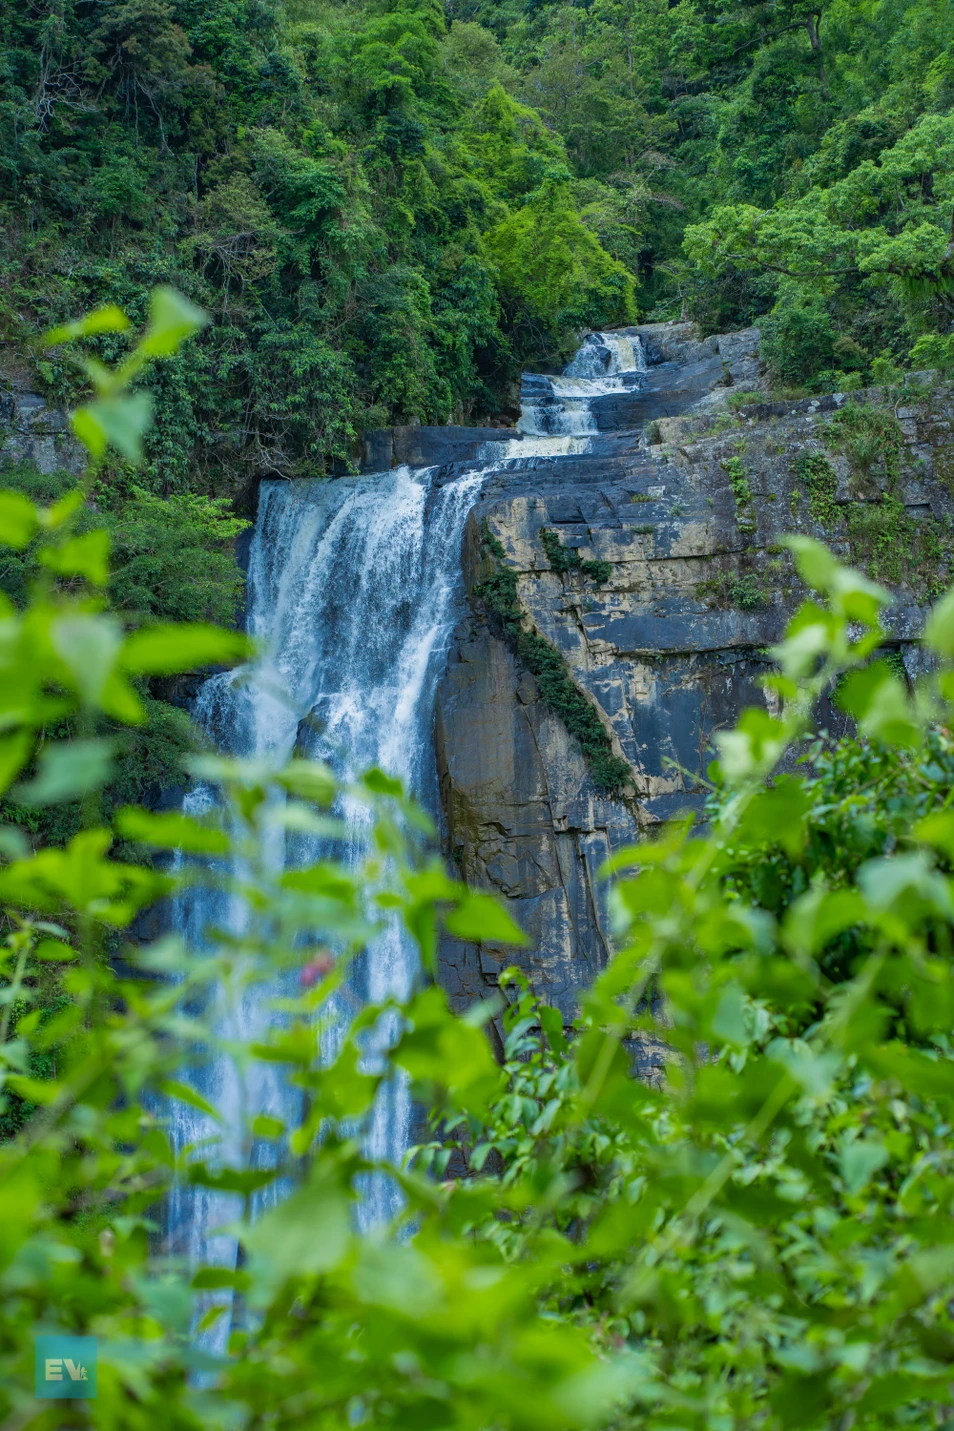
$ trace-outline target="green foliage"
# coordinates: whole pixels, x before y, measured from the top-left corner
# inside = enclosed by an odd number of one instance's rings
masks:
[[[9,468],[1,476],[7,487],[0,499],[29,516],[13,550],[7,552],[0,578],[0,591],[20,610],[48,588],[51,573],[59,576],[61,589],[90,602],[90,589],[102,590],[131,625],[181,621],[207,631],[210,623],[233,623],[244,586],[233,544],[250,523],[231,514],[229,502],[182,492],[161,498],[135,484],[104,475],[107,442],[131,461],[142,457],[141,441],[151,408],[146,394],[125,391],[153,359],[174,357],[183,338],[204,327],[204,317],[176,294],[161,290],[151,299],[149,327],[127,357],[112,371],[92,359],[83,359],[101,396],[73,415],[73,427],[89,447],[93,463],[80,485],[64,471],[45,475],[27,467]],[[139,711],[138,721],[129,721],[130,704],[104,714],[66,715],[54,708],[30,770],[48,796],[42,800],[26,797],[35,784],[0,799],[0,816],[16,822],[38,847],[65,843],[81,829],[86,801],[94,793],[105,818],[132,801],[157,802],[188,781],[188,760],[202,740],[185,710],[159,697],[174,695],[160,677],[218,660],[222,645],[218,636],[207,656],[162,668],[136,667],[129,697]],[[42,773],[68,738],[75,754],[85,749],[90,771],[100,751],[103,775],[87,785],[76,784],[71,773],[54,801]],[[127,316],[113,305],[46,335],[48,347],[129,329]],[[68,538],[51,547],[46,526],[35,516],[34,502],[45,503]],[[96,510],[83,505],[84,492],[94,498]],[[179,656],[188,651],[184,627]],[[120,733],[117,722],[131,727]]]
[[[800,181],[792,183],[784,200],[764,209],[744,202],[717,207],[706,222],[687,229],[685,252],[709,275],[741,271],[778,275],[778,300],[764,326],[768,361],[778,383],[819,389],[858,386],[877,361],[881,369],[902,351],[897,333],[945,323],[945,296],[954,285],[950,259],[947,211],[952,196],[948,179],[954,134],[950,114],[926,114],[916,119],[894,144],[882,145],[876,159],[864,156],[847,169],[832,165],[830,147],[838,128],[830,131]],[[882,330],[889,343],[874,360],[869,343],[861,341],[864,305],[878,310],[887,303],[896,307],[895,331]],[[933,351],[928,335],[923,352]]]
[[[120,488],[109,482],[94,487],[96,509],[79,512],[73,530],[79,534],[105,531],[111,556],[108,589],[113,606],[142,619],[199,621],[231,625],[245,585],[234,556],[234,540],[251,524],[233,515],[227,500],[174,492],[164,499],[133,484]],[[0,473],[4,487],[38,502],[56,502],[75,489],[75,480],[63,471],[45,475],[27,467],[10,467]],[[7,555],[0,580],[0,587],[18,607],[25,603],[30,584],[37,578],[36,542],[22,551]]]
[[[428,845],[430,826],[386,773],[372,770],[342,791],[327,767],[295,759],[284,769],[208,756],[194,770],[222,790],[222,804],[203,818],[128,808],[105,825],[91,789],[91,763],[108,772],[109,746],[90,735],[40,744],[53,721],[143,726],[135,678],[248,655],[239,637],[207,625],[155,625],[130,631],[103,606],[103,542],[77,546],[78,505],[0,493],[3,546],[17,553],[39,534],[38,576],[25,609],[0,611],[5,727],[0,747],[0,792],[42,801],[85,789],[81,830],[65,845],[32,853],[12,826],[0,827],[0,896],[5,918],[0,1025],[2,1322],[6,1362],[0,1411],[12,1424],[33,1417],[33,1338],[38,1329],[99,1337],[97,1423],[116,1428],[436,1427],[494,1431],[760,1426],[770,1431],[881,1431],[933,1422],[950,1400],[950,1238],[954,907],[951,901],[954,656],[954,590],[932,612],[923,639],[937,666],[914,690],[883,660],[885,591],[805,537],[789,541],[801,578],[813,591],[774,652],[775,716],[759,705],[718,736],[717,792],[704,831],[683,822],[609,860],[615,950],[571,1029],[515,975],[504,976],[505,1066],[495,1065],[482,1025],[502,1011],[497,999],[456,1017],[433,980],[439,931],[470,941],[521,942],[504,909],[451,879]],[[181,879],[121,859],[114,840],[217,857],[187,870],[246,907],[242,934],[210,929],[205,947],[128,944],[118,969],[102,958],[104,946]],[[235,1261],[188,1269],[150,1237],[156,1205],[178,1183],[235,1194]],[[343,979],[389,919],[401,920],[420,951],[420,974],[405,995],[343,1014]],[[378,1090],[399,1071],[440,1132],[400,1170],[377,1160],[360,1144]],[[278,1072],[303,1095],[287,1127],[242,1096],[226,1113],[191,1086],[189,1070],[203,1057],[218,1057],[245,1091]],[[485,602],[520,653],[536,658],[500,544],[485,528]],[[406,1199],[392,1226],[361,1233],[355,1214],[362,1179],[389,1174]],[[343,795],[365,809],[369,841],[357,865],[338,860],[332,806]],[[833,745],[813,738],[815,707],[834,686],[859,738]],[[174,1151],[160,1112],[176,1099],[207,1117],[210,1136]],[[276,875],[272,850],[291,831],[320,833],[331,848]],[[267,1007],[275,1017],[258,1041],[243,1043],[216,1008]],[[139,424],[136,400],[118,388],[107,437]],[[232,1319],[222,1355],[200,1351],[195,1328]],[[43,1413],[51,1427],[77,1424],[71,1406],[53,1401]],[[454,1150],[469,1161],[469,1178],[442,1182]],[[406,60],[428,52],[424,25]]]
[[[796,475],[808,490],[810,515],[812,520],[827,530],[831,530],[838,518],[838,508],[836,503],[837,477],[833,467],[823,452],[804,450],[796,461]]]
[[[935,368],[947,375],[954,370],[954,335],[941,336],[937,334],[923,334],[916,342],[910,352],[910,360],[914,368]]]
[[[741,408],[750,404],[756,404],[762,401],[762,394],[756,391],[729,392],[727,399],[727,405],[730,411],[737,412]]]
[[[730,604],[744,610],[752,610],[760,608],[766,604],[766,594],[761,583],[755,573],[748,572],[736,576],[730,580],[728,594]]]
[[[549,529],[541,528],[539,535],[550,565],[553,570],[561,574],[578,571],[592,579],[597,586],[602,585],[610,579],[613,569],[611,563],[603,559],[583,559],[577,549],[564,546],[558,534]]]
[[[784,306],[763,322],[762,351],[773,375],[779,383],[793,387],[804,386],[818,370],[832,368],[835,332],[830,316],[820,303],[802,307]]]
[[[738,572],[723,572],[698,584],[696,588],[696,595],[722,609],[735,608],[747,611],[760,609],[768,604],[770,594],[766,587],[765,577],[752,569]]]
[[[495,409],[532,343],[559,353],[574,345],[580,324],[631,319],[633,277],[604,250],[565,182],[550,192],[554,174],[569,178],[564,146],[534,111],[511,100],[498,82],[513,75],[492,36],[475,24],[447,24],[441,6],[414,1],[384,9],[373,0],[282,8],[255,0],[214,0],[209,4],[130,0],[104,15],[70,5],[55,21],[25,12],[0,19],[6,64],[0,77],[0,325],[28,359],[34,334],[59,316],[114,298],[139,318],[150,286],[170,282],[204,306],[214,320],[200,342],[180,351],[150,385],[157,421],[149,430],[139,484],[152,491],[228,492],[258,469],[312,475],[351,461],[364,421],[444,421]],[[77,397],[80,377],[67,355],[54,352],[34,374],[58,400]],[[122,333],[102,329],[98,356],[113,362],[122,353]],[[501,234],[519,233],[520,259],[501,249]],[[545,250],[538,265],[531,250],[540,239]]]
[[[774,380],[785,389],[850,390],[914,364],[948,366],[953,32],[946,0],[905,0],[865,7],[859,0],[829,0],[811,12],[783,0],[734,5],[593,0],[585,5],[476,0],[454,7],[298,0],[283,7],[254,0],[132,0],[109,9],[69,6],[55,20],[12,10],[0,22],[6,63],[0,79],[0,326],[25,356],[33,334],[56,316],[116,297],[139,318],[148,288],[171,282],[214,315],[210,331],[170,362],[152,386],[159,421],[150,430],[140,484],[155,491],[229,491],[250,469],[309,474],[352,461],[359,428],[370,422],[468,420],[499,409],[522,362],[561,359],[584,326],[632,321],[635,284],[643,313],[655,318],[693,317],[705,334],[762,322]],[[77,396],[76,372],[56,353],[42,364],[51,397]],[[102,334],[102,357],[115,361],[122,338]]]
[[[596,237],[586,227],[574,206],[568,185],[547,180],[525,206],[489,231],[485,238],[485,248],[500,275],[503,296],[528,323],[541,323],[557,333],[635,321],[634,282],[624,266],[605,253]]]
[[[245,585],[233,551],[235,539],[249,524],[231,515],[226,500],[174,493],[164,500],[134,485],[117,489],[107,482],[94,485],[97,509],[79,508],[71,521],[74,544],[101,538],[111,561],[106,588],[112,605],[135,624],[165,621],[232,623]],[[185,710],[161,697],[172,695],[158,678],[136,682],[145,715],[143,724],[118,736],[113,722],[98,722],[97,732],[114,740],[115,759],[109,783],[101,794],[106,815],[128,803],[159,800],[188,781],[187,761],[202,739]],[[70,800],[55,806],[29,807],[3,800],[0,808],[39,844],[62,843],[78,831],[82,816],[80,800]],[[0,590],[21,609],[51,563],[41,535],[18,551],[7,552],[0,575]],[[76,481],[63,472],[45,476],[28,467],[6,470],[0,477],[11,493],[46,503],[68,502],[76,490]],[[61,572],[63,587],[83,591],[84,575],[64,573],[62,557],[52,567]],[[60,737],[76,732],[72,724],[60,722],[56,728]]]
[[[505,550],[484,521],[481,533],[483,553],[492,570],[474,590],[500,628],[500,633],[516,657],[537,680],[543,700],[578,741],[597,789],[608,795],[623,793],[633,774],[627,762],[613,753],[612,742],[593,704],[578,688],[561,653],[537,631],[527,629],[527,618],[520,602],[516,575],[507,563]]]
[[[759,322],[767,327],[775,379],[782,387],[848,391],[873,379],[878,361],[902,366],[913,343],[950,337],[949,274],[950,155],[954,27],[946,0],[912,0],[866,7],[857,0],[829,0],[811,9],[780,0],[730,6],[599,0],[575,6],[544,0],[527,7],[515,0],[468,0],[467,15],[492,28],[518,75],[516,89],[564,138],[582,196],[592,190],[604,215],[616,205],[633,243],[643,311],[655,318],[691,317],[706,335]],[[604,217],[600,237],[615,257],[622,257]]]
[[[722,467],[728,477],[730,488],[734,497],[736,513],[736,523],[740,534],[750,534],[755,531],[757,523],[753,507],[753,496],[742,458],[736,455],[724,461]]]
[[[894,414],[885,408],[871,404],[862,405],[855,402],[846,404],[833,415],[822,434],[829,443],[847,457],[857,494],[896,489],[901,477],[904,440],[900,424]]]
[[[756,904],[778,916],[820,881],[835,889],[850,888],[865,862],[894,855],[907,844],[911,832],[926,816],[945,807],[954,777],[954,744],[945,729],[929,728],[922,747],[909,751],[857,738],[815,739],[801,760],[800,788],[805,798],[803,833],[799,849],[787,849],[767,832],[763,843],[729,851],[724,886],[731,897]],[[833,980],[849,979],[873,948],[869,930],[859,923],[836,932],[821,955],[824,972]],[[882,654],[879,665],[905,686],[906,676],[897,650]],[[730,797],[720,792],[710,804],[715,816]]]

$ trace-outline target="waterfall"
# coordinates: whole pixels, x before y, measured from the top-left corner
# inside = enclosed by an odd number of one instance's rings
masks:
[[[598,433],[597,399],[636,390],[647,368],[643,348],[638,335],[625,331],[589,334],[572,361],[558,377],[524,373],[521,392],[522,413],[517,430],[530,436],[580,437]]]
[[[264,654],[254,669],[215,675],[202,685],[193,714],[222,751],[281,762],[296,752],[327,761],[345,780],[374,765],[398,777],[421,802],[436,809],[437,798],[432,726],[435,690],[460,598],[460,555],[464,523],[490,472],[515,459],[549,461],[587,450],[597,428],[591,405],[603,395],[635,389],[645,368],[639,337],[624,332],[590,334],[562,377],[524,377],[525,402],[518,438],[484,444],[475,463],[411,470],[405,467],[365,477],[263,482],[249,563],[248,626]],[[179,1186],[172,1193],[168,1209],[169,1244],[193,1261],[234,1261],[234,1244],[213,1231],[236,1214],[235,1201],[219,1193]],[[275,1072],[264,1068],[252,1090],[231,1087],[227,1066],[212,1063],[191,1075],[196,1088],[225,1111],[224,1126],[237,1126],[240,1097],[255,1102],[254,1110],[291,1119],[293,1093]],[[411,943],[395,925],[376,941],[355,981],[354,996],[372,1001],[407,994],[416,969]],[[381,1092],[367,1135],[367,1150],[375,1158],[399,1163],[408,1144],[411,1109],[406,1085],[395,1079]],[[238,903],[212,891],[194,890],[178,897],[175,908],[176,929],[196,948],[211,925],[240,934],[245,916]],[[229,1155],[229,1140],[201,1112],[177,1103],[169,1116],[175,1149],[218,1137],[218,1153]],[[217,1024],[224,1035],[245,1040],[263,1034],[260,998],[230,1006],[224,994]],[[383,1178],[365,1190],[361,1217],[365,1224],[385,1220],[397,1209],[396,1189]],[[185,808],[200,811],[214,800],[213,792],[200,784],[186,796]],[[353,847],[361,849],[361,811],[344,811],[353,828]]]

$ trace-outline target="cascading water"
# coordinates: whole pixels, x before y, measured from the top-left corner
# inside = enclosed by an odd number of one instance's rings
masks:
[[[249,565],[249,630],[266,654],[255,670],[214,676],[203,685],[195,705],[196,718],[219,748],[239,756],[269,756],[278,763],[296,751],[328,762],[346,779],[374,765],[398,777],[426,805],[437,804],[432,731],[434,690],[452,626],[460,587],[460,554],[464,522],[490,472],[515,459],[553,459],[587,450],[597,427],[592,405],[600,397],[637,388],[646,366],[638,336],[625,333],[591,333],[562,377],[525,376],[521,438],[484,444],[475,463],[414,470],[403,468],[362,478],[263,482]],[[211,1232],[235,1214],[231,1200],[204,1189],[178,1188],[169,1201],[169,1243],[195,1261],[229,1262],[231,1242]],[[368,954],[357,996],[375,1001],[407,992],[415,971],[411,946],[396,926],[378,939]],[[211,1064],[193,1077],[201,1092],[229,1115],[241,1099],[254,1100],[254,1110],[288,1118],[293,1092],[275,1075],[262,1074],[254,1090],[230,1088],[228,1067]],[[405,1085],[393,1080],[376,1105],[367,1139],[370,1155],[397,1163],[408,1145],[410,1103]],[[210,925],[241,932],[245,912],[220,894],[195,890],[176,902],[177,930],[195,947]],[[215,1124],[178,1102],[171,1115],[173,1144],[179,1149],[216,1135]],[[220,1024],[226,1034],[245,1039],[262,1032],[260,1000],[254,1008],[239,1000],[238,1008],[223,1006]],[[361,1217],[367,1223],[384,1220],[396,1209],[396,1189],[382,1178],[366,1190]],[[201,785],[186,796],[187,809],[202,809],[214,796]],[[353,847],[361,848],[360,812],[344,812],[355,823]],[[231,1151],[220,1134],[219,1151]]]
[[[579,437],[595,434],[599,430],[594,403],[596,399],[637,389],[647,368],[642,343],[637,335],[623,331],[590,334],[562,375],[551,377],[533,374],[524,374],[522,389],[522,413],[517,430],[530,436],[548,436]]]

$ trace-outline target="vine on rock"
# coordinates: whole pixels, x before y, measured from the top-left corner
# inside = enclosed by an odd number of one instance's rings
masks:
[[[607,795],[620,795],[633,776],[627,762],[614,754],[611,740],[590,700],[578,688],[561,653],[535,630],[526,628],[526,616],[519,599],[516,574],[506,563],[506,554],[502,544],[492,533],[485,519],[481,525],[481,547],[494,561],[493,573],[475,588],[475,592],[499,623],[502,636],[514,654],[536,679],[545,703],[563,722],[567,729],[578,741],[597,789]]]
[[[576,549],[564,546],[556,532],[546,528],[540,528],[540,538],[551,567],[556,572],[562,575],[572,571],[580,571],[583,575],[591,577],[597,586],[605,584],[612,575],[612,563],[604,559],[587,560],[582,558]]]

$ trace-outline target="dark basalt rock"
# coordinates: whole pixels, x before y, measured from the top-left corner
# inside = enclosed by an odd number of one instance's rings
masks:
[[[7,387],[0,387],[0,456],[7,462],[28,465],[46,475],[63,469],[75,475],[83,471],[86,464],[85,450],[70,430],[66,411],[48,404],[45,398],[27,388],[24,382],[11,381]]]
[[[469,462],[477,458],[479,447],[488,442],[497,442],[519,437],[515,430],[509,428],[448,426],[402,426],[377,430],[364,434],[361,458],[361,473],[383,472],[395,466],[440,466],[454,462]]]
[[[800,453],[822,449],[825,421],[847,400],[840,393],[794,402],[768,402],[760,395],[756,330],[698,340],[687,323],[640,328],[651,366],[640,389],[599,399],[599,433],[586,454],[546,459],[516,456],[490,475],[466,529],[463,565],[469,605],[455,636],[437,696],[436,744],[447,853],[463,878],[499,893],[531,939],[528,951],[444,940],[441,977],[458,1006],[484,996],[514,961],[524,967],[541,993],[571,1018],[583,989],[611,955],[612,939],[601,867],[609,852],[643,837],[653,827],[702,808],[713,731],[732,725],[743,707],[772,700],[760,682],[772,664],[766,653],[804,593],[778,540],[787,530],[807,531],[847,555],[844,526],[825,531],[813,523],[797,466]],[[478,592],[489,573],[483,523],[501,544],[529,621],[563,654],[576,684],[593,702],[618,754],[633,768],[631,787],[623,798],[611,799],[597,791],[579,748],[502,639]],[[954,521],[954,393],[935,388],[931,397],[897,409],[905,440],[903,502],[919,518]],[[901,591],[890,615],[892,636],[912,676],[923,660],[916,640],[925,613],[911,592]],[[415,450],[429,459],[467,460],[468,441],[498,440],[506,435],[462,429],[416,429]],[[609,562],[611,577],[600,585],[580,571],[552,572],[539,533],[545,526],[586,559]],[[739,460],[752,498],[741,509],[726,464]],[[850,481],[844,456],[829,452],[843,497]],[[753,394],[753,401],[735,414],[726,404],[733,391]],[[823,717],[837,733],[845,718],[830,710]]]

